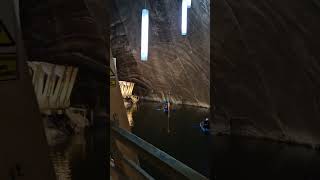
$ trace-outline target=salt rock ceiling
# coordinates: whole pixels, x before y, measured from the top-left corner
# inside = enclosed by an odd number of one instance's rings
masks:
[[[135,93],[153,100],[161,100],[169,95],[173,102],[208,107],[210,103],[209,89],[210,83],[210,10],[209,0],[196,0],[192,1],[192,7],[188,11],[188,32],[187,36],[181,36],[180,30],[181,18],[181,0],[146,0],[146,6],[150,13],[149,48],[149,56],[147,62],[141,62],[140,57],[141,17],[141,12],[145,5],[145,0],[114,0],[112,4],[111,43],[112,53],[113,57],[117,58],[118,74],[121,80],[136,82]]]
[[[313,145],[317,147],[320,143],[320,55],[319,47],[320,17],[320,1],[316,0],[303,1],[299,0],[248,0],[244,1],[226,0],[215,0],[213,6],[212,43],[212,65],[214,88],[213,96],[216,115],[215,121],[216,127],[225,128],[237,133]]]
[[[136,83],[135,93],[157,101],[169,94],[173,102],[209,107],[209,78],[210,74],[209,59],[210,49],[209,27],[210,23],[209,16],[209,0],[192,0],[192,7],[188,12],[188,35],[184,37],[180,35],[181,0],[118,0],[110,2],[102,0],[33,0],[26,2],[21,0],[21,15],[24,38],[28,54],[29,60],[46,61],[58,64],[75,64],[89,71],[95,71],[104,72],[109,60],[109,38],[111,38],[112,55],[117,58],[118,72],[120,80],[131,81]],[[149,61],[144,63],[140,61],[140,45],[141,11],[145,3],[150,11],[149,54]]]
[[[105,70],[108,65],[109,53],[109,17],[110,15],[107,9],[107,1],[99,0],[32,0],[28,1],[20,1],[20,6],[21,22],[23,33],[23,38],[25,42],[29,60],[36,61],[45,61],[57,64],[65,64],[76,65],[93,72],[99,72],[105,74]]]
[[[29,61],[42,61],[57,64],[70,65],[79,67],[79,72],[77,78],[71,97],[71,104],[84,104],[90,107],[108,109],[109,104],[107,101],[108,91],[106,70],[109,65],[109,59],[110,45],[109,41],[110,21],[109,22],[110,12],[108,9],[107,1],[103,0],[32,0],[28,1],[20,1],[20,15],[24,41]]]

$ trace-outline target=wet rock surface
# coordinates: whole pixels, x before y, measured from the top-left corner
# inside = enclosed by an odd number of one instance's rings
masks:
[[[117,58],[118,74],[121,80],[136,82],[134,93],[143,96],[147,99],[160,101],[165,97],[170,96],[172,101],[176,103],[191,104],[199,106],[209,106],[210,102],[209,90],[210,66],[210,40],[209,36],[210,26],[210,7],[209,0],[204,0],[192,1],[192,7],[188,11],[188,32],[187,36],[181,36],[180,28],[181,26],[181,0],[166,0],[160,1],[146,0],[146,7],[149,11],[150,15],[149,36],[149,54],[147,63],[140,60],[141,12],[145,5],[145,1],[141,0],[134,1],[126,0],[113,1],[112,9],[111,38],[111,44],[113,57]]]
[[[320,55],[319,46],[320,18],[320,2],[315,0],[305,1],[294,0],[274,1],[250,1],[216,0],[213,6],[212,37],[212,58],[213,86],[211,95],[216,115],[215,124],[225,124],[225,129],[236,129],[235,134],[244,134],[259,137],[265,137],[290,142],[303,143],[315,145],[320,143]]]

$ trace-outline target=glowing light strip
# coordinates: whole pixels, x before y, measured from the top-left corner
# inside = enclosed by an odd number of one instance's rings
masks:
[[[141,34],[141,60],[143,61],[147,61],[148,55],[148,39],[149,23],[149,11],[147,9],[143,9],[142,12],[142,17]]]
[[[187,0],[183,0],[182,3],[182,16],[181,29],[181,33],[182,35],[186,35],[187,33],[187,13],[188,5]]]
[[[187,0],[188,9],[189,8],[191,8],[191,0]]]

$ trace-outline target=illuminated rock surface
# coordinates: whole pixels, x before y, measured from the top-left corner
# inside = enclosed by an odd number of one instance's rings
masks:
[[[200,106],[209,106],[209,80],[210,73],[209,62],[210,42],[209,33],[210,29],[209,8],[209,0],[201,0],[193,2],[191,9],[188,9],[188,36],[181,36],[181,2],[176,0],[152,1],[146,1],[147,8],[150,12],[149,51],[148,61],[144,63],[140,61],[141,11],[144,7],[144,1],[117,0],[112,3],[111,12],[107,10],[106,2],[99,0],[64,1],[60,0],[54,1],[33,0],[29,3],[21,2],[22,12],[22,23],[27,50],[30,59],[40,61],[46,61],[59,64],[76,64],[91,71],[104,71],[103,67],[109,54],[108,48],[109,30],[108,16],[112,15],[111,32],[111,44],[113,56],[117,58],[117,62],[120,80],[136,82],[135,94],[156,100],[160,100],[169,95],[177,103],[193,104]]]
[[[231,129],[233,133],[265,137],[279,140],[290,141],[315,145],[320,144],[320,63],[319,39],[320,2],[315,0],[305,1],[294,0],[274,1],[256,1],[250,0],[244,1],[218,0],[214,2],[212,11],[214,16],[212,25],[213,31],[212,37],[213,47],[213,53],[212,67],[214,88],[213,101],[217,112],[216,127],[224,128],[228,131],[231,123]]]
[[[209,107],[210,55],[210,46],[209,29],[210,21],[209,0],[201,0],[193,2],[191,9],[188,9],[188,32],[187,36],[181,36],[181,1],[174,0],[152,1],[146,1],[147,7],[150,13],[149,48],[148,62],[141,62],[140,57],[141,11],[144,7],[144,1],[118,0],[113,2],[112,12],[111,37],[111,44],[113,56],[117,58],[118,74],[121,80],[134,82],[136,85],[134,92],[147,98],[160,101],[169,94],[174,102]]]

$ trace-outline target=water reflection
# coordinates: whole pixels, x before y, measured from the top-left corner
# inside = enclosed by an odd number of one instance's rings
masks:
[[[170,108],[172,111],[164,112],[163,108],[159,108],[159,103],[147,102],[140,102],[138,109],[133,115],[135,125],[132,129],[132,132],[141,138],[169,154],[178,160],[206,176],[209,176],[209,161],[210,149],[209,151],[210,136],[205,135],[200,129],[199,124],[204,118],[209,116],[209,109],[198,108],[190,106],[186,106],[176,105]],[[160,175],[158,179],[163,179],[161,173],[158,173],[152,170],[152,166],[149,166],[147,162],[141,161],[140,165],[146,170],[152,174]]]
[[[133,105],[127,106],[126,107],[126,111],[129,124],[130,127],[133,127],[134,125],[134,123],[133,114],[138,111],[138,105],[135,103],[131,104]],[[171,122],[171,117],[172,109],[171,111],[169,107],[169,110],[163,114],[166,114],[167,124],[167,133],[169,134],[173,132],[173,124]],[[158,108],[160,109],[156,109],[161,111],[164,109],[162,108]]]
[[[71,175],[70,161],[68,156],[67,158],[67,155],[60,152],[51,152],[50,154],[56,175],[57,180],[71,180],[72,176]]]
[[[167,127],[167,131],[169,135],[170,133],[170,112],[168,112],[167,115],[167,124],[168,126]]]
[[[137,111],[138,108],[136,103],[133,103],[130,107],[126,108],[127,115],[130,128],[131,127],[132,127],[134,126],[133,113]]]
[[[55,146],[51,147],[50,154],[56,174],[58,180],[73,180],[72,173],[72,166],[73,166],[72,162],[75,160],[85,160],[86,158],[86,147],[87,143],[85,138],[84,135],[75,135],[70,138],[67,142],[59,144]]]

